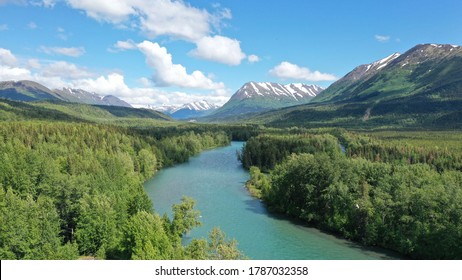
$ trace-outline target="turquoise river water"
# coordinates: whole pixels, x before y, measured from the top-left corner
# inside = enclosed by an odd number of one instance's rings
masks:
[[[249,174],[241,165],[236,156],[236,151],[241,149],[243,142],[234,142],[229,146],[204,152],[198,156],[190,158],[189,162],[162,170],[145,184],[145,189],[154,204],[154,209],[161,214],[166,213],[171,216],[171,205],[179,202],[184,195],[194,198],[197,202],[196,207],[201,213],[202,226],[191,231],[185,238],[185,242],[193,238],[206,237],[213,227],[220,227],[226,234],[230,238],[236,239],[239,243],[238,247],[251,259],[299,259],[303,260],[320,259],[394,259],[398,256],[382,251],[369,249],[348,241],[322,232],[316,229],[299,224],[268,212],[261,201],[250,196],[244,185],[249,178]]]

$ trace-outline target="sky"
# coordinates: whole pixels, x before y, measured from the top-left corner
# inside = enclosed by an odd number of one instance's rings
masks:
[[[462,1],[458,0],[366,0],[251,0],[247,1],[227,0],[206,1],[202,0],[179,1],[171,0],[0,0],[0,81],[13,80],[33,80],[53,89],[67,87],[78,88],[104,95],[114,95],[135,106],[179,105],[202,100],[221,105],[246,82],[306,83],[327,87],[359,65],[373,62],[396,52],[403,53],[417,44],[430,43],[462,45]]]

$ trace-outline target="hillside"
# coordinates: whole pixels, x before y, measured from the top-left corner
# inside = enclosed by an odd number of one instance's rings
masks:
[[[295,84],[290,84],[284,85],[276,83],[260,82],[262,83],[250,82],[243,85],[230,99],[230,100],[208,117],[209,120],[215,120],[231,118],[238,118],[247,114],[251,114],[266,111],[273,109],[281,108],[308,103],[318,94],[323,91],[323,88],[315,85]]]
[[[36,82],[24,80],[22,81],[8,81],[0,82],[0,98],[10,99],[16,101],[24,101],[28,102],[32,101],[49,100],[59,100],[69,102],[96,105],[118,106],[125,107],[132,107],[131,105],[116,97],[111,95],[105,96],[79,89],[64,88],[59,90],[58,89],[52,90]]]
[[[78,121],[102,123],[116,123],[121,124],[122,122],[141,123],[144,121],[172,121],[172,118],[162,113],[151,110],[112,106],[72,103],[61,101],[46,101],[26,102],[14,101],[6,99],[0,99],[0,121],[35,120],[60,121]]]
[[[396,54],[367,65],[362,65],[356,68],[325,90],[323,94],[313,99],[310,104],[270,112],[257,116],[253,121],[276,126],[337,126],[353,128],[426,128],[436,127],[441,128],[462,128],[462,113],[460,109],[462,105],[462,46],[426,44],[417,46],[400,55]]]
[[[22,101],[50,100],[59,100],[59,98],[54,92],[42,85],[38,83],[31,81],[6,81],[4,82],[0,82],[0,98],[6,98],[11,100]]]

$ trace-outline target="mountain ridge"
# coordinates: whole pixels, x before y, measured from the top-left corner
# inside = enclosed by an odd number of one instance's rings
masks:
[[[4,98],[17,101],[23,101],[27,102],[45,100],[59,100],[63,101],[94,105],[102,105],[128,107],[132,109],[132,106],[126,102],[112,95],[103,96],[98,94],[79,89],[65,88],[52,90],[41,84],[34,81],[24,80],[18,81],[4,81],[0,82],[0,98]]]
[[[309,85],[300,83],[283,85],[283,84],[267,82],[256,82],[252,81],[246,83],[232,95],[228,102],[205,119],[208,120],[234,118],[249,114],[259,113],[260,112],[302,104],[310,102],[313,98],[325,89],[316,85]]]
[[[325,90],[308,104],[263,113],[249,120],[253,122],[262,123],[272,126],[301,126],[308,127],[337,126],[351,128],[419,128],[426,127],[462,128],[462,114],[460,110],[462,106],[462,47],[448,44],[419,44],[400,55],[395,54],[369,64],[361,65],[355,68]],[[374,64],[376,69],[369,73],[365,70],[372,71]]]

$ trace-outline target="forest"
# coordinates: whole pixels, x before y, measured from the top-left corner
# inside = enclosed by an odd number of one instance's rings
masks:
[[[252,194],[264,200],[270,210],[304,221],[309,224],[363,244],[391,249],[409,257],[419,259],[462,259],[462,163],[459,133],[443,133],[438,137],[424,133],[377,133],[369,135],[336,130],[315,131],[311,134],[287,135],[262,135],[249,139],[239,155],[245,167],[250,168],[251,179],[246,184]]]
[[[106,125],[79,123],[25,121],[19,122],[4,122],[0,124],[0,229],[0,259],[70,259],[85,258],[108,259],[239,259],[244,257],[237,248],[236,242],[227,240],[226,235],[217,228],[212,231],[208,240],[194,240],[186,247],[181,242],[181,237],[192,228],[200,225],[198,211],[194,209],[195,200],[185,197],[180,204],[173,206],[174,218],[162,217],[154,211],[152,203],[143,190],[143,182],[162,167],[186,161],[203,150],[229,144],[230,136],[223,132],[207,132],[181,131],[174,135],[153,137],[132,129]]]
[[[247,141],[238,156],[244,167],[250,170],[251,179],[246,183],[251,194],[263,200],[269,209],[362,244],[387,248],[416,259],[462,259],[462,135],[456,132],[434,131],[370,131],[354,132],[338,128],[269,128],[258,125],[235,125],[164,123],[126,119],[92,122],[69,118],[62,122],[45,112],[33,120],[11,119],[0,123],[0,259],[241,259],[246,257],[238,249],[236,240],[227,240],[225,233],[217,228],[211,231],[208,239],[193,240],[187,246],[181,242],[183,234],[200,225],[194,199],[186,197],[178,204],[172,206],[173,217],[159,216],[143,188],[143,183],[162,168],[183,162],[202,151],[229,144],[231,140]]]

